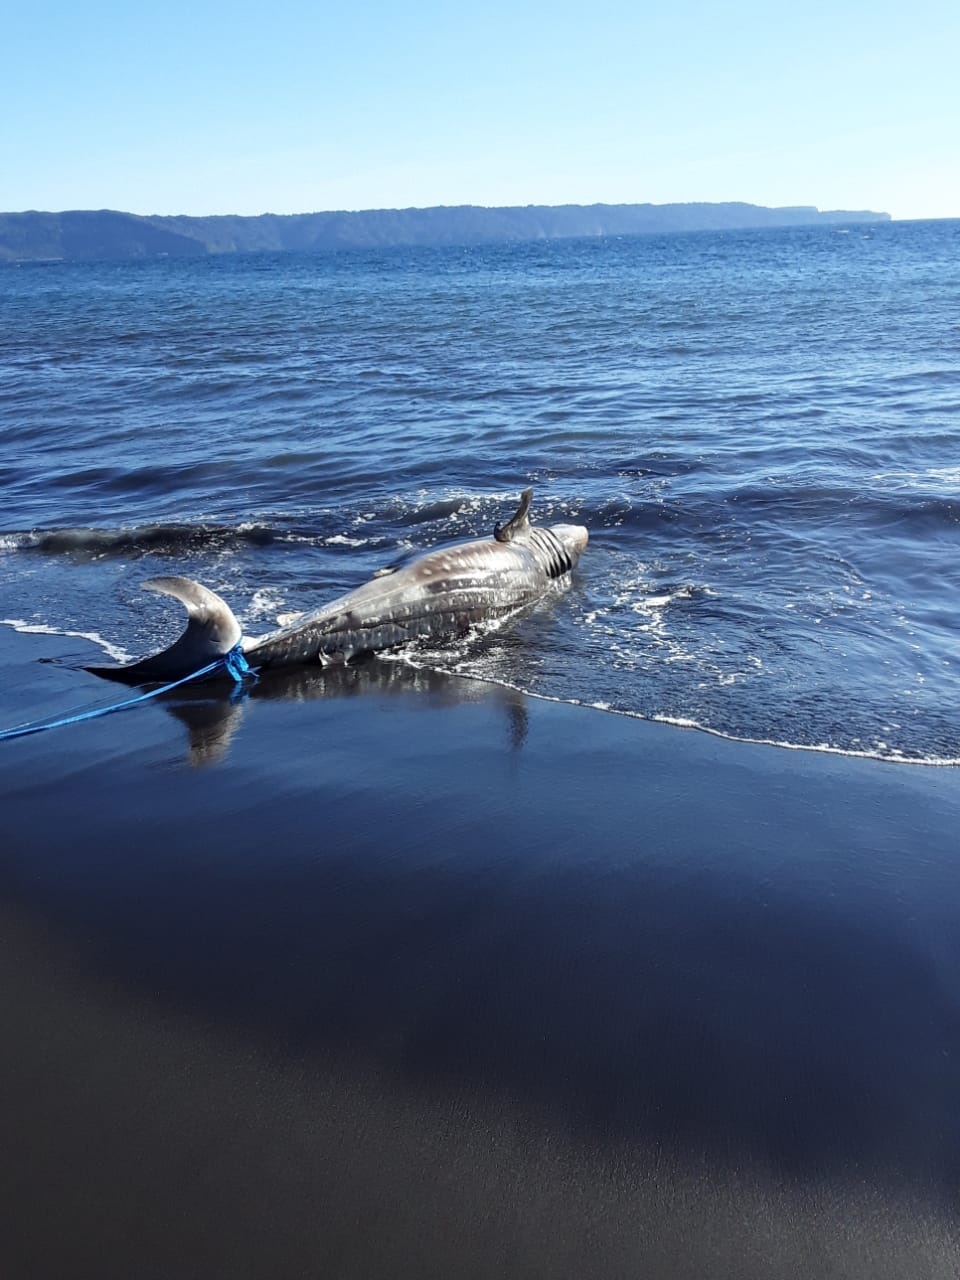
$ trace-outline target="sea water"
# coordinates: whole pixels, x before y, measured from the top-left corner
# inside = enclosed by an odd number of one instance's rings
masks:
[[[698,727],[724,736],[918,762],[960,762],[960,222],[944,221],[472,246],[7,267],[0,270],[0,615],[8,625],[62,632],[64,661],[91,660],[89,637],[115,657],[136,656],[166,644],[180,627],[176,606],[140,593],[140,582],[159,573],[188,574],[225,595],[249,633],[269,630],[278,612],[309,609],[356,585],[407,550],[490,533],[532,484],[535,520],[585,523],[592,542],[571,582],[507,624],[449,646],[401,653],[399,660],[497,681],[533,694]]]

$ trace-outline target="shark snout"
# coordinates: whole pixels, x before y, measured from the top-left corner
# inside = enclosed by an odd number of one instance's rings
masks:
[[[572,565],[576,564],[589,542],[589,534],[586,527],[576,525],[561,524],[551,526],[551,531],[560,542],[570,558]]]

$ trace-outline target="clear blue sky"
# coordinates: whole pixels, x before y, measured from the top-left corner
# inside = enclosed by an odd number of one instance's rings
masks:
[[[483,3],[277,0],[272,4],[200,0],[143,6],[126,0],[40,1],[8,8],[2,25],[4,49],[0,79],[0,210],[110,207],[144,213],[257,213],[472,203],[499,204],[728,200],[887,210],[897,218],[960,216],[960,4],[955,0],[809,0],[786,7],[764,0],[556,3],[492,0]]]

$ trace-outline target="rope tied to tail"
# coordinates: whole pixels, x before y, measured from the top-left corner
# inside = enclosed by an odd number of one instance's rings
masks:
[[[256,672],[248,663],[242,649],[242,643],[238,642],[228,653],[186,676],[131,698],[105,706],[79,711],[63,717],[27,723],[0,732],[0,741],[13,739],[109,715],[160,696],[188,683],[222,670],[229,674],[238,689],[248,676],[257,679]]]

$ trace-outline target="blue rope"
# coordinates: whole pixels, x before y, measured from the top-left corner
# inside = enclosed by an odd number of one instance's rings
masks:
[[[22,737],[108,715],[157,697],[181,686],[222,669],[229,674],[238,687],[249,674],[256,680],[256,674],[246,660],[239,642],[229,653],[187,676],[136,696],[110,705],[79,712],[57,719],[30,723],[0,732],[0,741]]]

